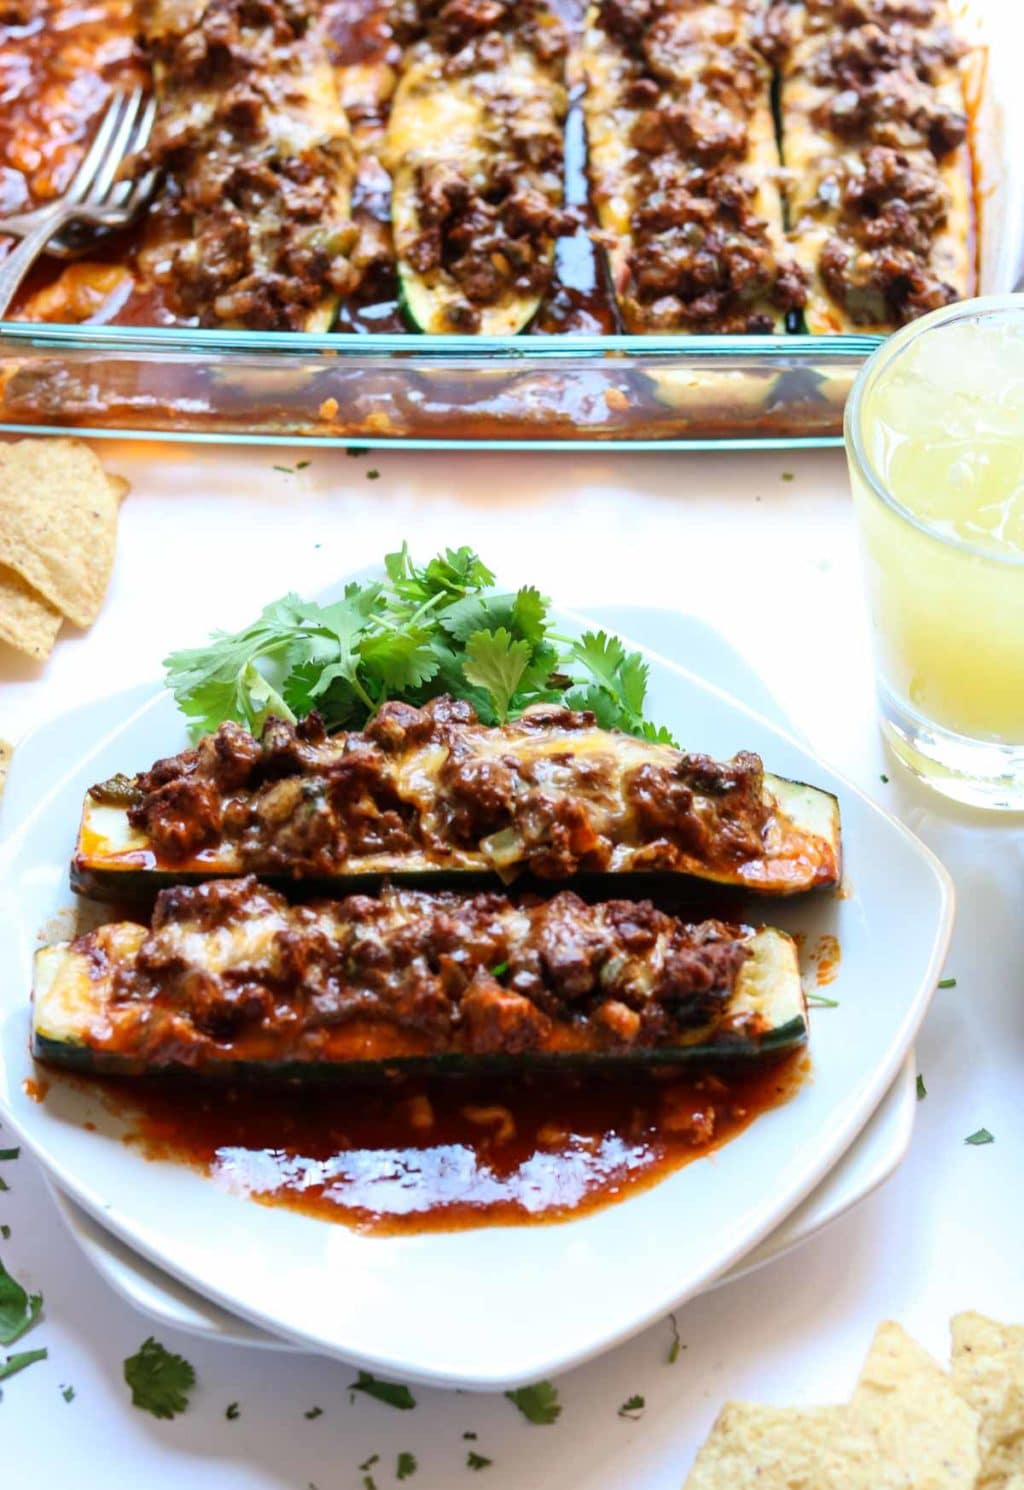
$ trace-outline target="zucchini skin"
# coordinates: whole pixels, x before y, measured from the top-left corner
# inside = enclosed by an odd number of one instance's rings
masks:
[[[201,1081],[232,1082],[299,1082],[306,1084],[388,1078],[392,1075],[502,1075],[529,1072],[624,1070],[646,1067],[675,1068],[719,1061],[750,1061],[794,1051],[808,1043],[807,1019],[798,1016],[756,1040],[736,1036],[688,1046],[646,1048],[629,1052],[525,1053],[517,1056],[447,1052],[432,1055],[371,1061],[326,1062],[225,1060],[194,1065],[173,1062],[147,1063],[127,1053],[99,1050],[52,1039],[33,1030],[30,1051],[36,1060],[86,1075],[136,1078],[160,1075],[189,1076]]]

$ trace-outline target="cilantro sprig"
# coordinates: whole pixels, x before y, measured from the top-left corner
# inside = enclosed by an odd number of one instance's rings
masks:
[[[444,692],[469,701],[485,724],[502,725],[536,703],[557,702],[594,711],[600,726],[671,743],[671,737],[644,716],[648,671],[641,656],[601,630],[576,638],[560,635],[551,624],[548,599],[531,585],[507,592],[496,587],[494,574],[471,548],[450,549],[417,566],[405,546],[385,558],[385,579],[347,585],[342,599],[326,606],[289,594],[267,606],[256,620],[237,633],[215,632],[206,646],[175,652],[165,660],[168,683],[196,738],[231,719],[259,733],[270,713],[294,722],[316,708],[331,730],[362,727],[388,698],[420,704]]]

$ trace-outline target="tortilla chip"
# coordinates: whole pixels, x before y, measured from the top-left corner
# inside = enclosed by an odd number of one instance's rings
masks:
[[[743,1403],[729,1403],[723,1408],[686,1481],[684,1490],[908,1490],[912,1483],[900,1468],[881,1460],[874,1434],[845,1405],[802,1409],[781,1409]]]
[[[43,438],[0,445],[0,559],[78,626],[87,627],[96,618],[106,591],[114,561],[119,491],[108,479],[96,455],[81,441],[65,438]]]
[[[978,1490],[1024,1490],[1024,1326],[1005,1326],[976,1313],[963,1313],[952,1319],[952,1380],[957,1393],[980,1415],[981,1468],[977,1481]]]
[[[949,1375],[897,1324],[888,1320],[879,1326],[849,1407],[852,1415],[873,1435],[880,1460],[903,1476],[898,1482],[918,1490],[973,1490],[980,1465],[977,1412],[956,1393]]]
[[[21,652],[37,660],[42,660],[49,656],[63,621],[62,615],[48,603],[16,573],[0,563],[0,639]]]

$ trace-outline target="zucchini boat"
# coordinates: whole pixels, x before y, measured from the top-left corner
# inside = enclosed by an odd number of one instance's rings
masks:
[[[511,6],[490,5],[482,9],[496,13],[492,27],[478,34],[459,30],[473,20],[471,7],[445,7],[424,38],[408,49],[392,105],[383,158],[393,180],[391,212],[402,308],[413,330],[435,334],[468,332],[499,336],[520,333],[533,318],[552,276],[555,237],[576,226],[563,211],[563,128],[567,107],[564,66],[566,39],[562,24],[543,6],[532,7],[528,23]]]
[[[138,259],[145,275],[164,287],[175,311],[204,325],[326,332],[334,321],[342,292],[354,279],[347,256],[357,236],[349,218],[355,156],[322,31],[323,17],[315,0],[261,0],[254,5],[237,0],[150,0],[141,11],[141,41],[152,64],[158,110],[153,135],[133,167],[138,175],[159,168],[167,177],[160,211],[149,227]]]
[[[136,778],[117,778],[89,790],[72,866],[72,884],[81,894],[115,900],[151,894],[163,884],[253,872],[276,883],[300,880],[317,888],[364,877],[513,877],[524,871],[542,880],[566,880],[577,874],[669,873],[768,894],[786,894],[838,885],[841,872],[839,805],[827,792],[766,774],[757,755],[743,752],[727,763],[597,727],[592,714],[542,704],[500,729],[481,725],[469,704],[443,696],[419,708],[393,701],[384,705],[364,731],[327,736],[317,715],[296,727],[271,718],[259,741],[233,722]]]
[[[787,312],[803,305],[805,283],[785,252],[782,208],[778,182],[780,165],[771,106],[771,71],[754,43],[757,7],[748,0],[693,4],[659,0],[648,9],[620,0],[597,0],[587,11],[583,40],[584,102],[590,176],[598,220],[605,238],[612,285],[627,332],[771,332],[781,329]]]
[[[98,1074],[138,1075],[183,1070],[209,1076],[343,1079],[364,1071],[508,1069],[616,1062],[668,1064],[727,1056],[756,1057],[793,1048],[807,1040],[807,1021],[795,944],[785,933],[704,922],[690,926],[655,909],[649,902],[613,901],[589,906],[572,893],[516,904],[503,895],[434,895],[389,888],[378,901],[362,896],[296,906],[251,878],[167,889],[157,900],[152,927],[117,922],[36,953],[32,1053],[41,1060]]]
[[[968,124],[959,65],[963,49],[955,37],[946,0],[926,0],[909,9],[903,0],[863,0],[856,6],[838,7],[829,0],[795,0],[778,8],[782,19],[781,115],[793,251],[811,284],[805,315],[808,331],[884,334],[926,312],[972,293],[974,240]]]

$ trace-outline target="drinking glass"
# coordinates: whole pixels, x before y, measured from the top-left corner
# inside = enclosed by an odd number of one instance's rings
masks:
[[[882,729],[896,755],[917,775],[948,797],[976,806],[1024,811],[1024,294],[966,301],[934,312],[888,338],[865,364],[854,385],[845,414],[845,439],[869,593]]]

